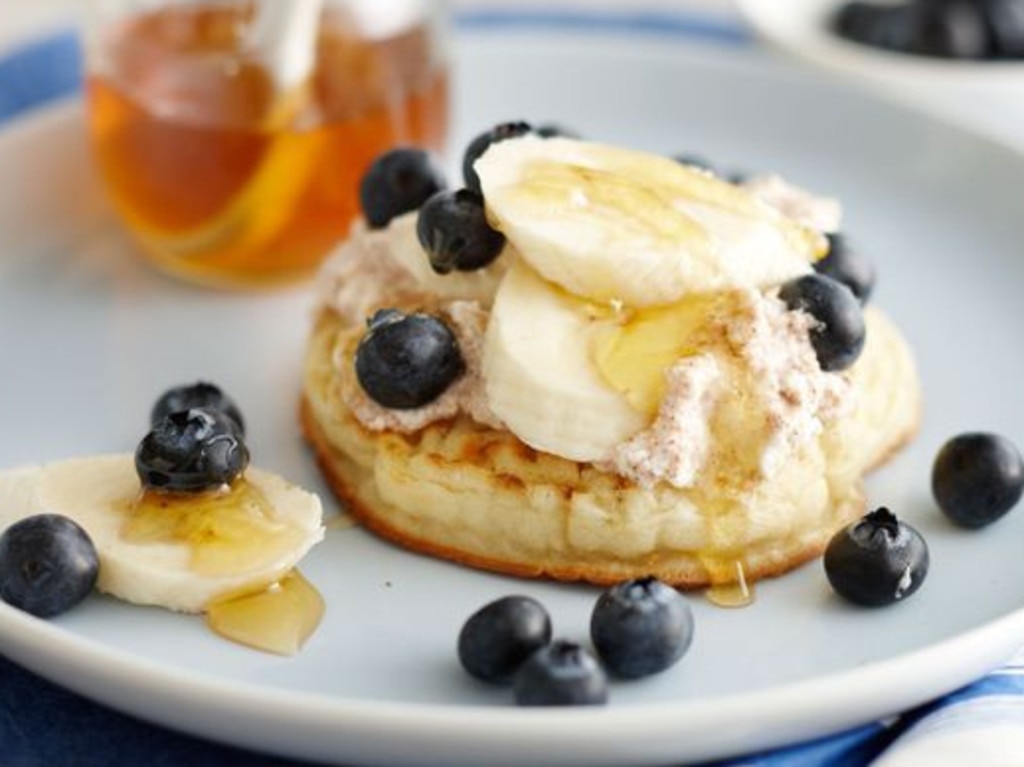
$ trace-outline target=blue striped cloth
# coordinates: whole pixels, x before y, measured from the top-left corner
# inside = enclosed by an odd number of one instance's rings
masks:
[[[1024,765],[1024,651],[1005,667],[958,691],[887,722],[874,723],[816,741],[715,763],[714,767],[906,767]],[[153,726],[104,707],[54,685],[0,656],[0,766],[5,767],[123,767],[145,764],[149,767],[302,767],[303,762],[276,758],[218,745]],[[81,84],[81,55],[75,32],[68,30],[0,53],[0,126],[45,104],[76,94]],[[664,12],[568,13],[529,13],[479,10],[459,18],[462,27],[554,25],[577,30],[603,31],[611,28],[644,34],[711,38],[727,44],[743,44],[751,39],[745,30],[719,17]]]
[[[0,128],[6,122],[43,105],[77,92],[82,81],[81,54],[78,38],[73,31],[67,30],[26,44],[4,52],[0,56]]]

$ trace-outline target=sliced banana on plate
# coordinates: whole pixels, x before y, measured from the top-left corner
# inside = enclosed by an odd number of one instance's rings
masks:
[[[130,602],[192,613],[203,612],[220,600],[261,590],[285,577],[311,548],[323,538],[322,511],[318,497],[269,472],[250,467],[230,488],[199,494],[142,493],[132,454],[75,458],[42,466],[0,471],[0,531],[20,519],[40,513],[56,513],[73,519],[90,535],[100,557],[99,590]]]

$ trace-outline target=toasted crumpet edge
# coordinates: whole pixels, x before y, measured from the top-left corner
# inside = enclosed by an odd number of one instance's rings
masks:
[[[328,414],[318,414],[310,397],[304,391],[299,404],[299,420],[305,437],[329,486],[349,514],[373,533],[407,549],[469,567],[523,578],[586,582],[597,585],[610,585],[629,578],[653,576],[680,589],[699,589],[713,585],[710,575],[695,553],[684,551],[661,552],[657,558],[646,557],[641,560],[610,560],[599,564],[577,561],[513,561],[450,545],[430,537],[418,535],[395,521],[403,518],[403,512],[371,493],[360,492],[359,487],[373,487],[372,474],[331,443],[319,420]],[[834,525],[784,542],[774,539],[769,542],[771,551],[750,547],[743,552],[744,576],[749,583],[762,579],[782,575],[819,556],[838,529],[861,516],[867,510],[862,480],[851,491],[846,504],[833,510]],[[920,396],[914,399],[915,410],[903,431],[893,434],[865,471],[865,475],[883,465],[913,439],[920,426],[922,406]],[[371,444],[389,433],[374,433],[358,425],[361,439]]]

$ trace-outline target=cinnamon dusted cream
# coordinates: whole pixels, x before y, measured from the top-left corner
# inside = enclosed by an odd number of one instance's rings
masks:
[[[712,448],[711,415],[721,391],[722,369],[715,355],[704,354],[681,360],[666,371],[667,387],[656,418],[652,425],[615,449],[610,464],[610,469],[645,487],[653,486],[657,481],[665,481],[677,487],[690,487],[695,484]]]
[[[821,433],[826,423],[839,416],[848,405],[849,384],[843,376],[822,371],[808,337],[814,321],[807,313],[790,311],[777,296],[752,290],[738,293],[729,310],[715,317],[707,338],[718,339],[704,353],[684,358],[666,370],[666,390],[653,424],[614,450],[608,468],[648,488],[661,480],[681,489],[697,485],[707,461],[747,462],[761,478],[770,478],[788,457]],[[741,397],[723,397],[728,390],[743,392]]]
[[[763,443],[759,464],[762,476],[771,476],[779,465],[803,445],[820,434],[825,423],[834,420],[849,408],[850,385],[844,376],[822,371],[810,341],[810,333],[816,321],[807,312],[790,311],[776,295],[763,295],[752,293],[742,305],[740,312],[730,318],[725,327],[726,336],[734,354],[743,360],[752,380],[757,382],[756,389],[763,415]]]

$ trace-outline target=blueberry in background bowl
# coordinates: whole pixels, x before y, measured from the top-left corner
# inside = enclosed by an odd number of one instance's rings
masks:
[[[992,56],[991,39],[982,4],[971,0],[907,0],[898,4],[875,2],[868,0],[852,0],[839,6],[831,21],[831,29],[839,36],[850,41],[887,50],[918,55],[960,59],[984,59]]]
[[[934,55],[942,36],[933,31],[923,38],[910,28],[919,21],[912,17],[909,0],[888,0],[885,7],[902,8],[902,20],[899,12],[883,21],[871,19],[872,11],[854,11],[843,23],[858,29],[844,36],[835,29],[841,10],[853,0],[735,0],[738,9],[754,31],[773,48],[819,70],[825,76],[867,86],[903,104],[925,108],[929,112],[975,128],[1004,141],[1020,142],[1020,126],[1024,118],[1024,12],[1022,0],[982,0],[980,10],[986,17],[985,37],[988,47],[985,55],[968,58]],[[964,33],[958,31],[954,40],[957,52],[965,53]],[[863,0],[857,8],[875,8],[883,5],[881,0]],[[873,45],[853,39],[852,35],[874,34]],[[863,31],[880,23],[883,29]]]
[[[830,26],[835,34],[850,41],[887,50],[932,57],[956,59],[1024,59],[1024,3],[1019,0],[906,0],[898,4],[868,0],[851,0],[840,5],[831,19]]]

